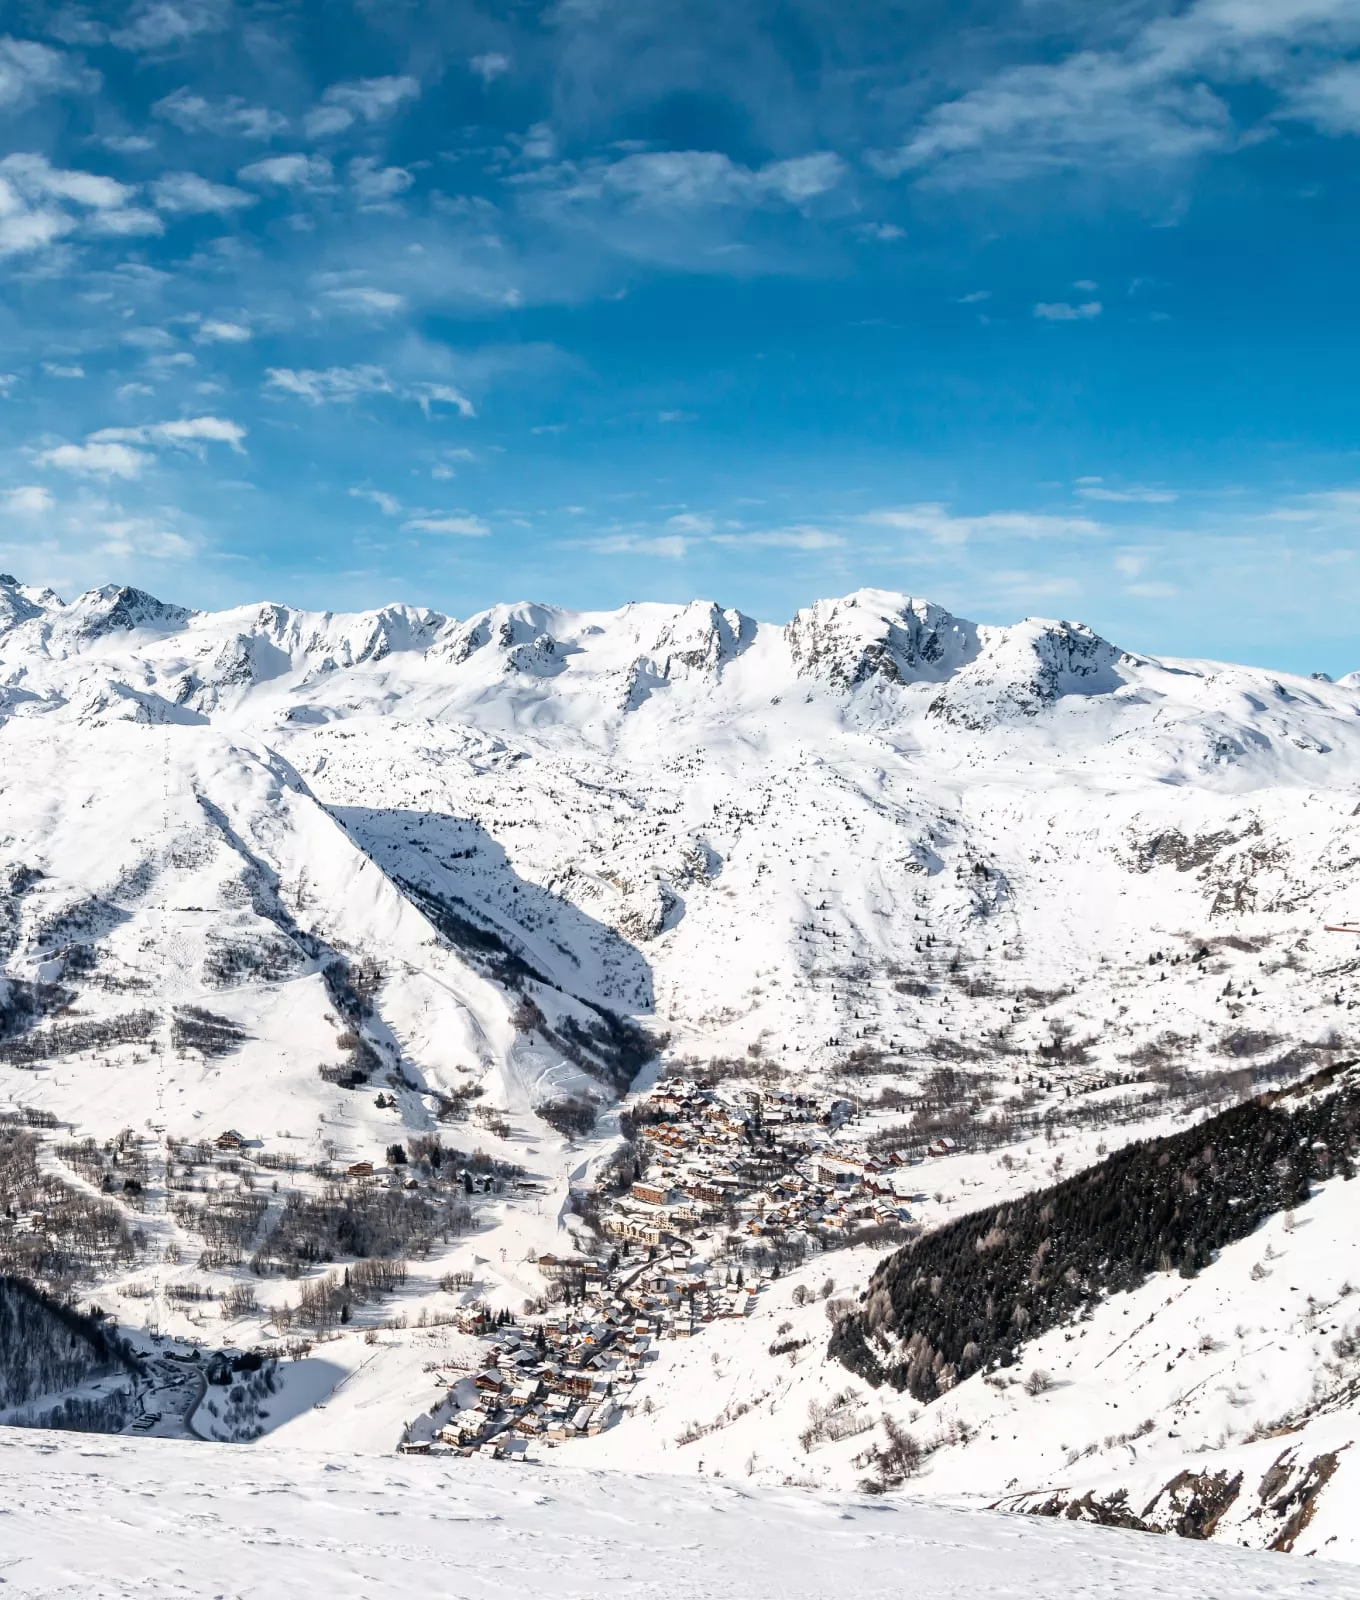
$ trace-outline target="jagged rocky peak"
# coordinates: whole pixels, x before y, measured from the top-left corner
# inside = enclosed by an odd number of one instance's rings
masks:
[[[975,658],[980,644],[976,626],[927,601],[888,591],[863,589],[842,598],[821,600],[799,611],[784,630],[796,671],[802,676],[818,676],[847,689],[874,680],[891,682],[942,681]]]
[[[448,624],[448,619],[433,609],[396,604],[358,613],[319,613],[296,610],[277,603],[266,603],[229,614],[239,628],[238,639],[264,641],[285,655],[295,665],[309,664],[331,670],[380,661],[398,651],[426,651]]]
[[[755,637],[756,623],[735,609],[722,609],[713,601],[694,600],[684,607],[660,628],[650,652],[666,677],[673,677],[675,667],[708,674],[715,673],[741,653]]]
[[[1117,668],[1134,660],[1083,623],[1028,619],[1011,627],[984,627],[979,630],[980,649],[972,661],[942,688],[930,707],[930,713],[964,726],[982,728],[1011,715],[1032,716],[1066,696],[1104,695],[1123,687],[1126,681]]]
[[[556,608],[533,602],[495,605],[454,627],[448,639],[434,647],[433,655],[445,657],[455,665],[469,661],[479,653],[489,651],[499,662],[501,670],[551,675],[561,669],[561,625],[563,614]]]
[[[75,625],[75,631],[82,640],[96,640],[117,632],[132,632],[144,629],[167,631],[183,627],[195,614],[192,609],[165,602],[142,590],[126,585],[106,585],[80,595],[67,609],[68,616]]]
[[[42,614],[44,595],[31,590],[9,574],[0,574],[0,631],[7,630]]]

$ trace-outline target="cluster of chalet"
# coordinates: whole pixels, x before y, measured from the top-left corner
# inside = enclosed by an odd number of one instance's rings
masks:
[[[873,1157],[835,1137],[853,1113],[850,1101],[755,1090],[731,1096],[685,1081],[662,1081],[638,1108],[639,1140],[645,1155],[645,1174],[603,1212],[603,1226],[614,1239],[646,1245],[671,1255],[692,1251],[692,1239],[716,1223],[785,1244],[797,1254],[844,1245],[859,1227],[904,1225],[910,1221],[905,1167],[916,1163],[903,1152]]]
[[[475,1377],[449,1374],[447,1397],[414,1425],[407,1451],[522,1456],[532,1441],[555,1443],[599,1432],[618,1421],[658,1340],[691,1337],[709,1322],[749,1315],[765,1277],[759,1268],[750,1274],[704,1244],[723,1235],[744,1235],[744,1254],[776,1272],[767,1252],[771,1244],[798,1254],[845,1245],[863,1226],[908,1224],[906,1167],[916,1162],[901,1152],[875,1157],[837,1138],[853,1111],[850,1101],[755,1091],[731,1097],[689,1081],[661,1082],[637,1109],[643,1174],[601,1210],[602,1225],[616,1247],[607,1261],[543,1254],[537,1264],[546,1278],[564,1283],[567,1309],[527,1327],[496,1327],[482,1302],[463,1307],[458,1326],[485,1337],[486,1364]]]
[[[625,1266],[578,1257],[543,1256],[537,1262],[546,1277],[566,1282],[575,1300],[570,1309],[526,1327],[502,1327],[486,1333],[486,1365],[473,1379],[457,1378],[435,1416],[448,1419],[418,1430],[404,1448],[421,1453],[447,1451],[515,1457],[532,1441],[555,1443],[600,1432],[618,1421],[659,1338],[689,1338],[703,1322],[748,1315],[759,1289],[753,1285],[715,1284],[702,1272],[648,1260]],[[470,1332],[486,1327],[485,1307],[468,1308],[480,1322],[467,1324]]]
[[[528,1327],[503,1327],[488,1339],[484,1367],[472,1379],[462,1378],[451,1384],[448,1398],[436,1413],[437,1424],[428,1440],[412,1439],[406,1449],[450,1449],[463,1454],[518,1455],[532,1442],[556,1442],[597,1434],[613,1424],[657,1338],[657,1322],[621,1306],[604,1307],[598,1302]],[[574,1262],[574,1270],[590,1269],[597,1285],[606,1280],[598,1263]]]

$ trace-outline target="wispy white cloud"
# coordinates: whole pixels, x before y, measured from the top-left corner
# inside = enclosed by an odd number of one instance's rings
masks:
[[[814,526],[794,526],[787,528],[759,531],[734,539],[732,543],[759,548],[786,549],[811,552],[844,548],[848,544],[844,534]],[[721,535],[714,542],[722,542]]]
[[[508,56],[498,51],[493,51],[471,57],[468,64],[470,70],[488,84],[509,71],[511,63]]]
[[[406,303],[403,296],[394,292],[361,285],[351,285],[322,290],[322,297],[330,304],[340,310],[376,316],[390,316],[402,310]]]
[[[1081,497],[1101,502],[1143,504],[1162,504],[1175,502],[1179,497],[1175,491],[1154,487],[1132,486],[1120,489],[1109,488],[1098,482],[1078,483],[1077,492]]]
[[[152,236],[164,233],[164,222],[155,212],[141,206],[124,206],[95,212],[85,220],[85,232],[113,237]]]
[[[94,137],[92,142],[96,143],[107,149],[119,154],[132,155],[147,153],[156,148],[155,140],[144,134],[101,134]]]
[[[43,94],[69,92],[94,93],[101,83],[99,74],[77,63],[65,53],[38,42],[0,35],[0,109],[19,111]]]
[[[329,402],[348,402],[367,395],[398,393],[397,389],[383,368],[370,365],[317,369],[268,368],[266,372],[266,388],[296,396],[317,405]]]
[[[654,535],[631,533],[610,534],[590,542],[590,547],[595,553],[604,555],[633,554],[653,557],[666,560],[679,560],[687,556],[693,540],[681,534]]]
[[[184,215],[207,214],[226,214],[255,205],[256,197],[232,186],[217,183],[191,172],[181,171],[168,173],[153,182],[152,191],[156,205],[165,212]]]
[[[78,363],[64,363],[49,361],[43,361],[42,370],[47,376],[59,379],[70,380],[82,379],[86,376],[85,369]]]
[[[124,560],[139,557],[165,561],[181,561],[195,553],[195,545],[193,541],[161,520],[143,515],[106,516],[94,523],[92,531],[98,535],[99,541],[95,553],[110,559]]]
[[[39,465],[87,477],[130,480],[138,479],[154,463],[156,450],[168,448],[196,450],[205,443],[224,443],[239,453],[247,430],[232,421],[210,415],[128,427],[110,427],[92,433],[80,444],[62,444],[40,452],[36,458]]]
[[[848,173],[844,161],[833,152],[825,151],[773,162],[757,168],[741,165],[722,152],[709,150],[628,153],[619,159],[564,166],[525,176],[525,181],[543,184],[562,199],[575,202],[610,199],[658,210],[695,209],[710,207],[748,207],[776,203],[801,205],[836,188]]]
[[[394,112],[403,104],[420,96],[420,84],[414,77],[404,75],[370,78],[334,84],[324,91],[319,104],[308,115],[305,122],[307,134],[315,137],[345,132],[358,118],[373,124]]]
[[[357,157],[350,162],[348,172],[351,188],[360,205],[369,208],[386,205],[413,186],[414,178],[410,172],[398,166],[382,167],[371,157]]]
[[[322,369],[269,368],[266,373],[266,389],[296,396],[312,404],[345,403],[370,395],[387,395],[416,402],[429,416],[436,405],[448,405],[467,418],[475,415],[475,406],[461,391],[445,383],[420,381],[397,382],[382,368],[373,364]]]
[[[1299,87],[1293,94],[1285,112],[1291,117],[1310,122],[1324,131],[1333,134],[1352,134],[1360,132],[1360,61],[1346,61],[1333,66]]]
[[[1067,322],[1092,320],[1100,316],[1103,308],[1099,300],[1076,304],[1064,302],[1035,304],[1033,314],[1036,319],[1054,322]]]
[[[145,212],[128,204],[137,191],[104,175],[55,167],[39,154],[15,152],[0,160],[0,255],[13,255],[40,250],[82,227],[109,233],[154,231],[159,221],[148,227]]]
[[[348,490],[351,497],[368,501],[375,505],[386,516],[398,516],[403,508],[400,500],[389,493],[379,490],[355,487]]]
[[[67,170],[54,167],[40,154],[14,153],[0,160],[0,174],[11,184],[31,196],[67,200],[95,210],[124,206],[132,197],[134,190],[108,177],[77,170]]]
[[[253,336],[250,329],[236,322],[215,318],[205,318],[193,335],[196,343],[204,344],[221,343],[231,344],[249,342]]]
[[[1308,71],[1308,45],[1334,47],[1360,33],[1352,0],[1286,0],[1276,5],[1255,0],[1199,0],[1178,12],[1157,14],[1131,32],[1122,46],[1078,50],[1059,60],[1008,66],[969,92],[931,108],[901,146],[870,158],[885,177],[911,173],[938,184],[989,184],[1076,167],[1134,167],[1178,162],[1210,151],[1231,149],[1241,136],[1229,106],[1214,86],[1252,79],[1277,91]],[[1325,127],[1331,106],[1345,123],[1351,88],[1340,78],[1331,86],[1319,79],[1311,106],[1306,90],[1295,106]]]
[[[234,95],[212,102],[185,86],[158,101],[151,108],[152,115],[173,124],[185,132],[204,132],[224,137],[235,136],[251,139],[267,140],[285,131],[289,121],[281,113],[264,106],[254,105]]]
[[[242,445],[247,429],[231,420],[209,415],[127,427],[111,427],[100,430],[88,436],[89,440],[96,443],[109,441],[158,446],[190,446],[205,442],[225,443],[238,453],[242,453]]]
[[[333,170],[330,162],[324,157],[299,153],[287,153],[265,158],[249,164],[238,170],[237,177],[240,182],[273,187],[314,189],[331,187],[333,177]]]
[[[188,43],[200,34],[223,30],[227,25],[230,9],[229,0],[142,0],[126,10],[123,24],[108,34],[109,42],[122,49],[142,53],[156,53],[171,51]]]
[[[139,477],[153,459],[145,452],[120,443],[95,442],[78,445],[65,443],[42,452],[36,458],[39,465],[86,476],[131,480]]]
[[[491,531],[489,525],[479,517],[468,515],[456,515],[442,516],[433,515],[410,518],[403,525],[404,530],[461,537],[478,538],[486,537]]]
[[[709,516],[698,513],[684,512],[675,514],[667,519],[667,527],[676,533],[684,535],[701,536],[711,534],[715,527],[714,520]]]
[[[53,497],[45,487],[27,485],[12,488],[0,494],[0,503],[8,514],[27,517],[38,516],[50,510],[55,503]]]
[[[960,546],[975,540],[1031,540],[1085,538],[1104,533],[1103,525],[1089,518],[1051,515],[1018,511],[993,512],[974,516],[954,515],[941,503],[922,503],[899,508],[887,508],[863,514],[858,520],[862,523],[923,536],[939,546]]]

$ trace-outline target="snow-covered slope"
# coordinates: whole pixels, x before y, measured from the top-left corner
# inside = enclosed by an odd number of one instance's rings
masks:
[[[594,1466],[715,1475],[748,1483],[847,1490],[885,1478],[882,1459],[896,1428],[908,1433],[923,1452],[913,1471],[896,1481],[913,1497],[1180,1533],[1248,1547],[1360,1560],[1360,1535],[1353,1513],[1360,1486],[1360,1228],[1353,1183],[1334,1176],[1296,1210],[1279,1212],[1192,1277],[1161,1271],[1025,1344],[1017,1365],[971,1376],[927,1406],[886,1386],[874,1388],[827,1356],[828,1316],[852,1305],[877,1257],[864,1250],[824,1255],[761,1289],[756,1315],[723,1324],[715,1339],[665,1343],[632,1402],[649,1426],[611,1431],[573,1447],[572,1459]],[[1016,1145],[999,1156],[962,1156],[933,1164],[931,1177],[949,1188],[921,1209],[924,1220],[942,1222],[1040,1187],[1058,1172],[1091,1164],[1089,1139],[1073,1134]],[[1139,1131],[1165,1132],[1167,1121]]]
[[[241,917],[196,883],[193,913],[171,881],[245,859],[222,825],[242,809],[245,849],[311,905],[319,936],[392,954],[392,989],[380,1009],[423,1067],[412,1019],[453,981],[418,970],[412,951],[432,931],[410,916],[412,886],[468,912],[568,995],[656,1023],[678,1052],[733,1054],[768,1044],[791,1074],[832,1068],[853,1043],[911,1051],[946,1030],[972,1043],[1001,1029],[1020,1047],[1042,1039],[1055,1015],[1092,1038],[1093,1059],[1108,1066],[1150,1029],[1197,1036],[1203,1054],[1233,1029],[1233,1010],[1201,967],[1147,961],[1248,941],[1255,1032],[1322,1032],[1335,1023],[1336,980],[1353,952],[1320,934],[1321,922],[1352,909],[1357,859],[1350,820],[1360,789],[1360,691],[1248,669],[1132,657],[1070,622],[979,628],[924,602],[872,591],[814,604],[781,629],[700,603],[580,615],[535,605],[502,606],[462,622],[405,606],[344,618],[265,606],[192,614],[131,590],[99,589],[74,601],[1,583],[0,698],[6,719],[6,858],[47,874],[13,958],[23,965],[49,955],[32,932],[61,902],[137,882],[166,927],[218,939]],[[892,985],[900,969],[940,968],[956,957],[1005,995],[911,995]],[[458,1051],[469,1066],[507,1061],[505,1030],[459,990]],[[1025,987],[1077,990],[1070,1002],[1016,1016],[1011,996]],[[189,850],[207,853],[201,868],[177,866]]]
[[[339,1453],[244,1457],[225,1448],[145,1441],[48,1439],[13,1433],[0,1439],[6,1493],[0,1566],[7,1594],[27,1600],[60,1595],[278,1595],[343,1600],[424,1592],[481,1600],[511,1595],[527,1600],[590,1600],[605,1594],[627,1600],[820,1600],[845,1593],[872,1600],[911,1594],[930,1600],[981,1593],[1038,1600],[1098,1595],[1114,1600],[1196,1600],[1212,1594],[1243,1600],[1357,1600],[1360,1584],[1353,1570],[1092,1529],[909,1505],[603,1474],[459,1463],[455,1473]]]
[[[1097,1142],[1176,1122],[1192,1095],[1068,1126],[1070,1107],[1229,1073],[1282,1077],[1336,1056],[1351,1039],[1355,945],[1322,924],[1359,913],[1360,685],[1128,654],[1074,621],[974,625],[922,600],[872,590],[814,603],[780,627],[704,602],[582,614],[534,604],[502,605],[463,621],[405,605],[347,617],[269,604],[203,614],[114,586],[72,600],[0,578],[0,1107],[43,1130],[37,1161],[76,1184],[54,1143],[133,1131],[152,1154],[147,1200],[100,1289],[120,1318],[207,1337],[194,1303],[171,1294],[214,1272],[167,1203],[180,1145],[230,1130],[318,1187],[397,1141],[434,1134],[528,1169],[533,1190],[480,1203],[478,1234],[441,1243],[405,1291],[410,1318],[450,1307],[440,1274],[465,1273],[493,1305],[517,1311],[545,1288],[530,1256],[571,1245],[564,1202],[609,1153],[617,1097],[659,1043],[667,1067],[848,1094],[861,1132],[882,1132],[943,1065],[986,1114],[1026,1115],[1007,1150],[947,1156],[922,1182],[924,1223],[1044,1181],[1056,1151],[1073,1166],[1096,1159]],[[752,1481],[858,1482],[857,1448],[801,1451],[809,1411],[846,1385],[823,1360],[824,1307],[792,1305],[793,1276],[763,1289],[759,1313],[727,1332],[760,1389],[779,1321],[804,1338],[778,1422],[733,1431],[732,1463],[756,1456]],[[338,1431],[386,1449],[431,1396],[420,1366],[437,1352],[412,1332],[400,1349],[346,1330],[327,1353],[348,1379],[329,1409],[289,1422],[280,1439]],[[652,1415],[578,1445],[584,1457],[694,1470],[673,1438],[693,1420],[696,1383],[713,1353],[702,1339],[661,1351]],[[930,1459],[938,1491],[1039,1492],[1081,1482],[1066,1456],[1091,1442],[1073,1423],[972,1475],[981,1442]],[[873,1263],[863,1250],[804,1271],[857,1294]],[[293,1286],[272,1278],[231,1337],[256,1339]],[[593,1139],[563,1139],[538,1113],[586,1105],[602,1112]],[[1343,1208],[1318,1232],[1341,1260],[1359,1236]],[[1184,1293],[1192,1319],[1237,1318],[1210,1310],[1208,1273]],[[1258,1421],[1296,1402],[1274,1390]],[[269,1192],[262,1230],[286,1203]],[[1024,1404],[1058,1409],[1064,1389]]]

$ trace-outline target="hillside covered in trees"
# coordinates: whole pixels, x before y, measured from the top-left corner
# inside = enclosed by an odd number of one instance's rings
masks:
[[[1218,1249],[1251,1233],[1265,1217],[1307,1200],[1311,1183],[1337,1174],[1351,1179],[1360,1135],[1360,1083],[1333,1067],[1295,1088],[1249,1100],[1178,1134],[1129,1144],[1086,1171],[1031,1195],[970,1214],[909,1243],[878,1266],[858,1308],[836,1322],[828,1353],[875,1386],[886,1382],[926,1403],[979,1370],[1012,1364],[1023,1342],[1082,1314],[1104,1295],[1135,1288],[1156,1270],[1192,1275],[1210,1263]]]
[[[99,1318],[88,1316],[56,1300],[20,1278],[0,1275],[0,1411],[11,1413],[5,1420],[31,1422],[37,1425],[112,1430],[122,1426],[131,1403],[131,1386],[111,1389],[96,1397],[72,1398],[68,1392],[133,1369],[132,1361],[116,1335]]]

